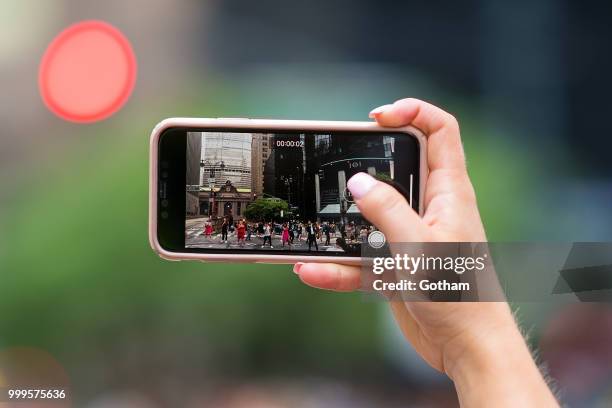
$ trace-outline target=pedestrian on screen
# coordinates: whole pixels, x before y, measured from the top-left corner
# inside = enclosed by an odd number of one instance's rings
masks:
[[[244,246],[245,241],[246,229],[246,225],[244,221],[240,220],[237,226],[237,240],[240,246]]]
[[[291,246],[290,238],[289,233],[289,228],[287,224],[284,224],[282,227],[282,235],[281,237],[282,243],[283,248],[287,242],[288,246]]]
[[[297,231],[297,237],[298,241],[301,240],[302,235],[303,231],[303,225],[301,222],[298,224]]]
[[[249,241],[251,240],[251,237],[253,230],[254,227],[251,225],[247,223],[246,225],[247,233],[246,240]]]
[[[226,217],[225,219],[224,217],[221,229],[222,234],[221,237],[221,241],[223,242],[227,241],[228,237],[228,235],[229,223]]]
[[[264,227],[262,248],[265,247],[266,242],[269,242],[270,248],[273,248],[272,243],[272,228],[269,222]]]
[[[323,230],[325,237],[325,245],[330,245],[330,227],[329,223],[325,223],[323,226]]]
[[[209,219],[205,222],[204,233],[206,238],[208,241],[211,237],[213,230],[212,224],[210,219]]]
[[[314,245],[316,250],[318,251],[318,245],[316,239],[316,232],[315,227],[312,222],[309,221],[307,226],[306,228],[308,247],[308,251],[311,251],[311,248],[314,243]]]

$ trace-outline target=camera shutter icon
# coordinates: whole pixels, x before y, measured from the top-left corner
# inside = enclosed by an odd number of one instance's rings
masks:
[[[386,241],[385,235],[382,232],[378,231],[372,231],[368,236],[367,240],[369,245],[373,248],[377,249],[381,248],[385,245]]]

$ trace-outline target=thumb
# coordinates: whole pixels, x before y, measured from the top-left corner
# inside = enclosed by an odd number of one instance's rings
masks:
[[[357,173],[348,180],[347,185],[362,215],[384,233],[389,242],[422,242],[427,241],[428,229],[425,223],[411,207],[403,196],[391,186],[378,180],[366,173]]]

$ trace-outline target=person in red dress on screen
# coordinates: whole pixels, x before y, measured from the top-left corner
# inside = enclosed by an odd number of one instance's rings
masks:
[[[204,233],[207,240],[209,240],[211,237],[213,230],[212,224],[210,219],[209,219],[205,222],[204,229]]]
[[[240,246],[244,246],[245,241],[246,229],[246,225],[244,221],[245,220],[240,220],[237,227],[237,239]]]
[[[282,245],[284,248],[285,244],[288,244],[289,247],[291,247],[291,245],[289,233],[289,228],[287,224],[285,223],[282,228],[282,237],[281,235],[282,241]]]

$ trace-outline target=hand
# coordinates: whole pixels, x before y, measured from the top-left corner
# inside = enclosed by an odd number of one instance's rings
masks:
[[[346,183],[362,215],[382,231],[389,242],[486,242],[486,237],[477,206],[475,193],[468,175],[457,120],[450,114],[432,105],[416,99],[405,99],[374,109],[370,114],[380,125],[391,127],[411,125],[424,132],[428,139],[428,152],[427,163],[430,171],[425,190],[423,219],[412,209],[402,195],[390,186],[364,173],[358,173]],[[390,302],[393,314],[404,335],[418,353],[433,367],[445,373],[455,381],[461,402],[478,403],[462,389],[474,383],[474,375],[500,370],[524,371],[524,376],[535,379],[519,392],[527,392],[535,386],[544,399],[537,402],[556,403],[540,375],[518,330],[509,307],[505,302],[488,303],[395,302]],[[295,265],[294,270],[303,282],[314,287],[338,291],[352,291],[360,288],[360,267],[335,264],[304,263]],[[489,364],[501,360],[506,360],[507,353],[513,353],[515,364]],[[496,389],[497,396],[505,390],[495,388],[498,384],[491,384],[490,390]],[[491,379],[478,379],[481,386]]]

